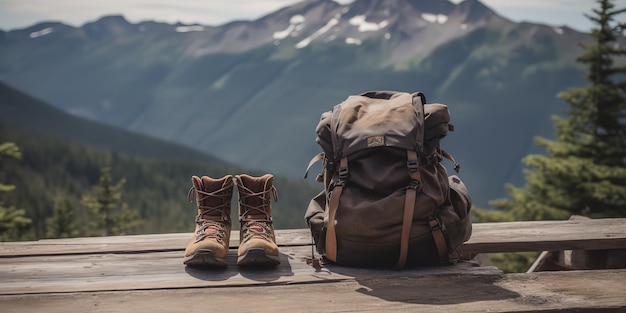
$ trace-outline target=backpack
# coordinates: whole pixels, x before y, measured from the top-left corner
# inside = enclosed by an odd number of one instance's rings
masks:
[[[323,114],[317,128],[317,142],[323,151],[311,160],[304,176],[316,161],[323,161],[322,173],[318,174],[317,181],[324,183],[324,190],[310,201],[305,217],[318,252],[328,260],[340,265],[367,267],[382,267],[427,266],[450,262],[459,258],[457,248],[470,238],[472,227],[469,216],[471,201],[467,188],[457,175],[448,176],[441,162],[444,157],[454,162],[457,173],[459,168],[453,157],[440,148],[440,140],[453,130],[447,106],[442,104],[427,104],[424,94],[388,91],[375,91],[349,97]]]

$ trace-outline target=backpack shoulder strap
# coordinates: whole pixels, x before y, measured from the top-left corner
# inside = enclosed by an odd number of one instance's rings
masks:
[[[348,169],[348,160],[346,156],[340,159],[339,174],[339,180],[334,185],[329,202],[329,216],[326,235],[326,258],[334,262],[337,260],[337,245],[335,227],[335,218],[337,209],[339,205],[340,197],[347,179]]]
[[[413,218],[415,207],[415,203],[417,195],[421,188],[421,175],[419,171],[419,159],[416,151],[408,149],[407,152],[407,168],[411,181],[406,190],[400,241],[400,253],[398,261],[396,265],[396,269],[402,269],[405,265],[408,253],[411,226],[413,222]],[[420,92],[412,93],[412,104],[415,109],[420,127],[417,128],[414,148],[420,152],[423,150],[424,134],[424,105],[426,101],[424,94]]]
[[[421,187],[421,176],[419,171],[417,153],[412,150],[407,150],[407,165],[410,177],[411,177],[411,183],[406,190],[402,228],[401,230],[400,255],[395,268],[399,270],[403,268],[406,262],[408,251],[410,233],[414,212],[417,193]]]

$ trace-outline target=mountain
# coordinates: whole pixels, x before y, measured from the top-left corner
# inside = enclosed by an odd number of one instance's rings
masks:
[[[0,125],[33,133],[37,133],[116,152],[140,157],[160,159],[176,159],[200,162],[207,162],[226,167],[233,165],[202,152],[179,144],[135,133],[70,114],[15,89],[0,81]]]
[[[311,156],[321,151],[315,142],[315,127],[321,114],[350,95],[372,90],[424,91],[429,101],[449,104],[456,130],[442,144],[463,166],[462,176],[469,186],[476,204],[485,207],[488,201],[505,195],[503,185],[508,182],[523,184],[521,159],[529,153],[542,152],[533,143],[533,136],[554,137],[550,115],[559,114],[565,105],[555,95],[567,88],[584,85],[583,69],[574,62],[582,50],[578,44],[589,40],[589,36],[565,27],[510,22],[477,0],[467,0],[457,4],[446,0],[357,0],[345,6],[330,0],[307,0],[284,8],[253,21],[236,21],[220,26],[169,24],[150,22],[130,23],[120,16],[108,16],[77,28],[57,23],[43,23],[24,29],[0,33],[0,80],[73,114],[196,148],[232,163],[299,178]]]
[[[81,203],[81,198],[91,192],[91,188],[98,184],[101,168],[106,165],[111,166],[113,181],[125,180],[123,199],[138,216],[143,223],[135,233],[187,232],[192,230],[196,211],[194,205],[187,202],[186,195],[191,185],[190,180],[191,175],[207,175],[218,178],[230,174],[247,173],[260,176],[262,172],[235,166],[192,149],[73,116],[8,86],[0,83],[0,143],[15,142],[22,153],[22,160],[1,160],[0,165],[1,183],[16,185],[15,191],[3,195],[2,202],[25,210],[32,223],[25,239],[44,238],[46,218],[51,217],[54,199],[61,194],[69,201],[77,217],[76,221],[83,235],[89,235],[89,213]],[[305,181],[289,179],[277,175],[274,183],[280,195],[280,201],[274,204],[274,220],[277,228],[306,228],[303,217],[307,204],[314,195],[319,192],[319,188]],[[232,199],[232,217],[236,222],[236,198]]]

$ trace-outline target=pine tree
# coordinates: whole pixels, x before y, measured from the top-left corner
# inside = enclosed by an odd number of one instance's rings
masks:
[[[615,64],[620,57],[626,55],[626,48],[619,46],[617,39],[626,28],[626,23],[615,22],[618,15],[624,13],[626,9],[616,9],[610,0],[597,0],[599,8],[593,10],[593,15],[585,15],[596,25],[591,34],[594,44],[581,44],[585,52],[576,60],[587,67],[586,79],[590,82],[590,86],[583,88],[573,88],[561,93],[559,97],[569,104],[569,108],[565,111],[566,117],[552,117],[555,123],[556,141],[536,137],[536,143],[540,146],[546,148],[546,155],[529,155],[523,161],[528,168],[525,172],[526,184],[524,188],[507,187],[511,198],[493,201],[492,205],[505,210],[516,219],[564,219],[573,214],[587,215],[593,217],[609,217],[626,216],[626,83],[625,79],[626,66]]]
[[[11,142],[8,142],[0,144],[0,160],[9,158],[18,160],[21,159],[21,153],[17,145]],[[0,192],[9,192],[14,190],[15,186],[11,185],[5,185],[0,182]]]
[[[139,219],[136,211],[130,209],[126,203],[123,203],[120,208],[120,210],[116,217],[116,227],[114,228],[114,232],[120,235],[124,235],[142,225],[142,223]]]
[[[13,185],[0,184],[0,241],[15,240],[20,239],[23,227],[24,228],[31,224],[31,219],[27,217],[24,209],[18,209],[13,206],[5,207],[3,198],[1,197],[3,193],[7,193],[13,191],[16,187]],[[18,147],[13,143],[9,142],[0,144],[0,160],[8,158],[17,159],[21,159],[21,153]]]
[[[110,167],[104,167],[101,171],[101,175],[98,186],[94,186],[93,195],[84,196],[82,201],[85,206],[90,210],[94,217],[93,226],[100,235],[105,236],[122,234],[131,229],[139,225],[136,213],[132,212],[122,200],[122,193],[125,179],[120,180],[117,184],[113,184]]]
[[[57,195],[54,200],[53,215],[46,219],[46,234],[48,238],[71,238],[79,236],[79,231],[75,223],[76,221],[74,211],[65,195]]]

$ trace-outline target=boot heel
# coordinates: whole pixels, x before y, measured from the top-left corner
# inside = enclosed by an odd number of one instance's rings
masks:
[[[248,250],[245,254],[239,257],[237,263],[240,266],[275,266],[280,264],[279,257],[270,255],[267,254],[264,249],[257,249],[253,248]]]
[[[191,255],[184,258],[184,264],[191,266],[200,266],[219,267],[223,267],[223,268],[227,267],[227,259],[218,258],[214,255],[213,251],[209,250],[200,249]]]

